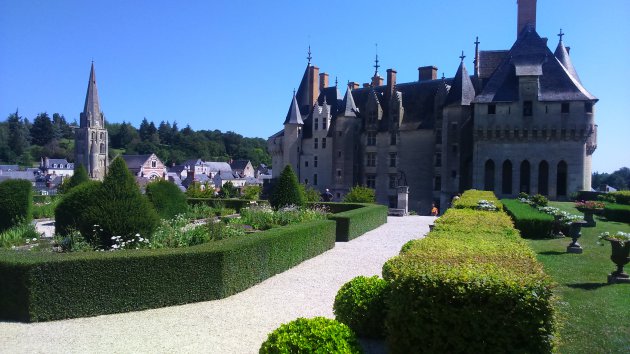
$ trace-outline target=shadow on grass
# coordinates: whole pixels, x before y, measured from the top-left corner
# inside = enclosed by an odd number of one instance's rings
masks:
[[[566,284],[566,286],[572,288],[576,289],[591,290],[595,290],[605,286],[610,285],[607,283],[576,283],[572,284]]]
[[[567,254],[567,252],[557,251],[543,251],[545,252],[540,252],[537,254],[544,255],[563,255]]]

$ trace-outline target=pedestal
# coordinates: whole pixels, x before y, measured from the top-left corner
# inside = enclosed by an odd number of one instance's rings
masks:
[[[409,187],[407,186],[400,186],[399,185],[398,190],[397,209],[402,209],[404,210],[404,214],[407,215],[408,213],[408,201]]]

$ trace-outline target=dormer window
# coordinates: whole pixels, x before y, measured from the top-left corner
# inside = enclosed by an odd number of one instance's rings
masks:
[[[562,103],[561,106],[561,112],[562,114],[566,114],[570,113],[570,105],[567,101],[567,103]]]
[[[57,163],[53,164],[53,168],[57,168],[59,166],[56,164]]]
[[[489,104],[488,107],[488,113],[489,115],[493,115],[496,114],[496,104]]]
[[[592,113],[593,111],[593,103],[591,102],[585,102],[585,112],[588,113]]]
[[[523,116],[532,116],[533,114],[533,105],[532,101],[524,101],[523,104]]]

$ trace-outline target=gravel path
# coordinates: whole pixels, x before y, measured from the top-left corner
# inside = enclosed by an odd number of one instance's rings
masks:
[[[380,275],[382,266],[386,260],[397,254],[404,243],[411,239],[420,238],[428,232],[428,225],[436,218],[417,216],[402,217],[388,217],[388,223],[350,242],[336,244],[335,248],[240,293],[224,299],[128,313],[31,324],[0,322],[0,353],[189,353],[194,352],[217,353],[257,353],[260,346],[270,332],[283,323],[302,317],[324,316],[334,318],[332,307],[336,293],[345,282],[358,275]]]

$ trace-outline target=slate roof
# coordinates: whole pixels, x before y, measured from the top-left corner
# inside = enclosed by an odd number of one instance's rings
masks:
[[[519,84],[518,75],[532,75],[539,76],[539,90],[538,97],[539,101],[593,101],[598,100],[586,90],[577,79],[573,77],[550,50],[547,46],[546,40],[540,37],[534,28],[530,27],[522,33],[487,82],[481,93],[475,98],[474,103],[505,102],[519,101],[518,88]]]
[[[573,65],[569,55],[568,51],[561,40],[560,40],[554,54],[558,60],[564,67],[569,74],[576,80],[581,83],[578,75]]]
[[[232,170],[230,166],[227,162],[203,162],[203,165],[208,167],[209,172],[216,172],[227,171],[231,172]]]
[[[86,96],[84,108],[84,113],[91,113],[93,117],[98,117],[101,111],[99,101],[97,89],[95,76],[94,63],[92,63]]]
[[[244,170],[247,166],[247,164],[251,161],[247,160],[235,160],[230,163],[230,166],[232,170]]]
[[[33,182],[35,182],[37,176],[33,173],[29,171],[0,171],[0,181],[2,181],[12,179],[22,179],[27,180]]]
[[[289,108],[284,124],[294,124],[303,125],[304,123],[302,119],[302,116],[300,112],[295,94],[294,93],[291,104]]]
[[[183,166],[192,166],[190,167],[197,165],[202,165],[203,163],[204,162],[200,159],[193,159],[185,161],[184,160]]]
[[[469,105],[475,99],[475,90],[466,68],[462,60],[454,78],[452,81],[450,90],[446,98],[445,105]]]
[[[147,154],[149,155],[123,155],[121,156],[124,160],[126,164],[129,169],[140,169],[145,162],[150,158],[152,154]]]
[[[74,163],[70,163],[65,159],[57,159],[49,158],[44,160],[45,164],[44,168],[68,169],[74,169]],[[56,163],[58,167],[53,167]]]
[[[19,166],[17,165],[0,165],[0,171],[17,171],[19,170]]]
[[[480,51],[479,62],[479,79],[485,79],[490,78],[498,66],[502,63],[506,55],[510,52],[507,50],[495,50],[493,51]]]
[[[340,112],[341,107],[342,103],[339,92],[336,86],[331,86],[321,90],[317,100],[317,104],[321,106],[325,103],[330,106],[331,122],[329,131],[329,135],[332,134],[335,121],[337,116]],[[310,111],[306,119],[304,119],[303,134],[303,138],[312,138],[312,131],[313,111]]]

